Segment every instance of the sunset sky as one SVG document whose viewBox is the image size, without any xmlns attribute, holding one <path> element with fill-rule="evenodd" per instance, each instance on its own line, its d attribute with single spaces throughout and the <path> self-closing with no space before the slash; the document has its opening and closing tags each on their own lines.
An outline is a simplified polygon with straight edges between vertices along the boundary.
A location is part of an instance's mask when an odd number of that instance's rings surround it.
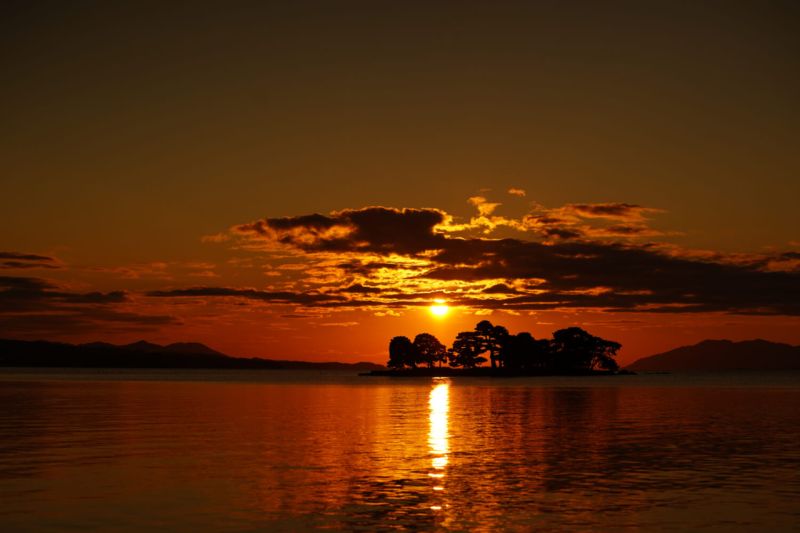
<svg viewBox="0 0 800 533">
<path fill-rule="evenodd" d="M 708 338 L 757 338 L 800 344 L 800 4 L 796 2 L 24 2 L 0 5 L 0 101 L 0 338 L 125 342 L 199 341 L 232 355 L 293 359 L 385 362 L 389 338 L 427 331 L 448 342 L 483 318 L 541 338 L 571 324 L 622 343 L 621 362 Z M 450 311 L 437 317 L 428 308 L 441 299 Z"/>
</svg>

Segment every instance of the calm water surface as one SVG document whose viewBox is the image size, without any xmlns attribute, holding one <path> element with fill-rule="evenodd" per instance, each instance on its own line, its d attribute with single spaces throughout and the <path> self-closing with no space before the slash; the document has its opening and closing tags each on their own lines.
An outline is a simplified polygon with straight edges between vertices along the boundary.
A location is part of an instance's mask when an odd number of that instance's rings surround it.
<svg viewBox="0 0 800 533">
<path fill-rule="evenodd" d="M 211 530 L 226 531 L 332 529 L 549 530 L 796 530 L 800 528 L 800 375 L 657 376 L 622 376 L 610 378 L 426 379 L 361 378 L 345 374 L 305 372 L 132 372 L 72 371 L 48 372 L 0 371 L 0 531 L 53 530 Z"/>
</svg>

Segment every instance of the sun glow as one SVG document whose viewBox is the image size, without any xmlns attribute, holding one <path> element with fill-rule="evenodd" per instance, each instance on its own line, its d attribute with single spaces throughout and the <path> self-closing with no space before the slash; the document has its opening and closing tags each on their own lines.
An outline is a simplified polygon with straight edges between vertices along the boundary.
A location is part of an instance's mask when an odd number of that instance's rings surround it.
<svg viewBox="0 0 800 533">
<path fill-rule="evenodd" d="M 436 299 L 434 304 L 429 307 L 430 312 L 437 317 L 442 317 L 446 316 L 449 312 L 450 308 L 443 299 Z"/>
</svg>

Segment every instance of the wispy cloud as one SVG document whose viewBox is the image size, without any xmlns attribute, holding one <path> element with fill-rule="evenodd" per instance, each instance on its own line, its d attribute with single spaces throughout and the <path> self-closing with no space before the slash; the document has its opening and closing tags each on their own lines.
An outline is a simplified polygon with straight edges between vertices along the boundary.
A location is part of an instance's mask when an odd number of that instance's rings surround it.
<svg viewBox="0 0 800 533">
<path fill-rule="evenodd" d="M 142 314 L 127 308 L 130 303 L 129 295 L 123 291 L 99 292 L 78 292 L 67 290 L 48 280 L 31 277 L 0 276 L 0 332 L 6 336 L 14 336 L 36 334 L 65 335 L 78 334 L 100 329 L 105 331 L 140 330 L 178 323 L 177 319 L 171 316 Z"/>
<path fill-rule="evenodd" d="M 279 304 L 300 304 L 310 306 L 326 304 L 337 302 L 345 302 L 347 298 L 334 294 L 325 294 L 309 292 L 269 291 L 224 287 L 193 287 L 189 288 L 149 291 L 146 296 L 165 298 L 170 297 L 190 298 L 218 297 L 239 298 Z"/>
<path fill-rule="evenodd" d="M 61 264 L 56 258 L 41 255 L 15 252 L 4 252 L 0 251 L 0 269 L 55 269 L 60 268 Z"/>
</svg>

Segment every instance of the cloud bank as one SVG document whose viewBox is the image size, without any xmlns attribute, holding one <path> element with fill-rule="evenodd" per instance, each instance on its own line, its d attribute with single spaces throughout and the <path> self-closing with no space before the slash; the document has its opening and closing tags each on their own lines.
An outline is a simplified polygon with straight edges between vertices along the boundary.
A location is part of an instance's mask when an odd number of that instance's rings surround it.
<svg viewBox="0 0 800 533">
<path fill-rule="evenodd" d="M 76 292 L 63 289 L 53 282 L 41 278 L 12 276 L 0 276 L 0 337 L 15 337 L 18 333 L 44 335 L 80 334 L 99 330 L 115 332 L 129 330 L 151 329 L 170 324 L 176 324 L 177 320 L 171 316 L 142 314 L 122 307 L 131 303 L 125 291 L 97 292 Z"/>
<path fill-rule="evenodd" d="M 757 315 L 800 315 L 800 278 L 795 253 L 744 256 L 686 251 L 652 239 L 669 233 L 650 227 L 650 218 L 662 210 L 628 203 L 576 203 L 549 209 L 539 206 L 517 219 L 496 215 L 499 204 L 478 196 L 468 199 L 478 213 L 463 223 L 441 209 L 373 207 L 280 218 L 266 218 L 234 227 L 233 233 L 252 247 L 292 254 L 294 276 L 284 281 L 288 290 L 263 291 L 225 287 L 200 287 L 150 292 L 154 297 L 230 297 L 323 308 L 368 308 L 374 310 L 428 305 L 433 298 L 445 298 L 452 304 L 480 310 L 528 311 L 562 309 L 588 309 L 618 312 L 681 313 L 715 312 Z"/>
</svg>

